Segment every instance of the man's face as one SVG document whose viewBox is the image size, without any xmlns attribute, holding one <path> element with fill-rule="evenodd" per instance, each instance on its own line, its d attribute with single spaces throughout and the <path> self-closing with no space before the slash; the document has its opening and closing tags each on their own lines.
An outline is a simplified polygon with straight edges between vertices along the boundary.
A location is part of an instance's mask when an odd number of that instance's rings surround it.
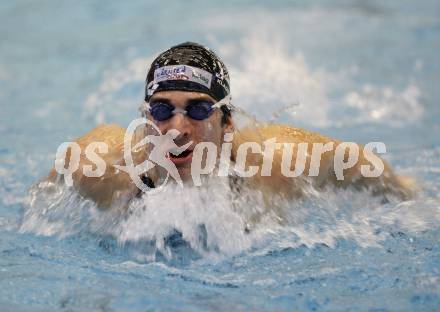
<svg viewBox="0 0 440 312">
<path fill-rule="evenodd" d="M 213 142 L 217 147 L 218 154 L 220 152 L 225 132 L 233 132 L 233 127 L 230 120 L 227 124 L 222 124 L 222 118 L 223 114 L 220 109 L 215 109 L 211 115 L 207 119 L 201 120 L 192 119 L 188 116 L 181 113 L 177 113 L 167 120 L 161 121 L 156 121 L 148 112 L 147 117 L 155 123 L 160 130 L 162 134 L 166 134 L 170 130 L 174 129 L 179 131 L 179 135 L 173 140 L 178 146 L 182 146 L 191 141 L 193 142 L 186 151 L 177 156 L 170 153 L 169 158 L 176 166 L 183 181 L 191 179 L 191 172 L 192 152 L 195 146 L 201 142 Z M 213 104 L 217 102 L 213 98 L 206 94 L 198 92 L 176 91 L 161 91 L 154 94 L 149 101 L 151 107 L 160 102 L 164 102 L 173 106 L 184 110 L 188 104 L 200 101 L 207 101 Z"/>
</svg>

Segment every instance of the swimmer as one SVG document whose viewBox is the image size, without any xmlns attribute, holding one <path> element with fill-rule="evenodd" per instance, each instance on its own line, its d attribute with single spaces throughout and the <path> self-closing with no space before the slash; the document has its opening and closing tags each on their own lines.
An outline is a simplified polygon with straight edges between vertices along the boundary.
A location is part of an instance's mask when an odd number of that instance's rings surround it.
<svg viewBox="0 0 440 312">
<path fill-rule="evenodd" d="M 312 164 L 312 144 L 303 151 L 305 156 L 305 170 L 298 178 L 287 177 L 279 171 L 284 158 L 280 149 L 274 149 L 271 176 L 261 175 L 264 153 L 251 153 L 246 160 L 246 166 L 256 165 L 259 171 L 254 177 L 230 179 L 239 184 L 261 190 L 267 200 L 273 194 L 277 194 L 289 200 L 303 196 L 305 188 L 312 186 L 318 190 L 329 186 L 370 190 L 373 195 L 393 195 L 403 199 L 409 199 L 414 194 L 414 184 L 411 179 L 396 175 L 388 164 L 383 161 L 383 173 L 377 177 L 364 177 L 361 173 L 362 166 L 372 166 L 371 161 L 364 154 L 361 145 L 357 163 L 344 171 L 344 179 L 340 181 L 335 173 L 334 160 L 336 148 L 341 142 L 316 133 L 286 125 L 262 124 L 237 129 L 233 122 L 234 108 L 230 102 L 230 82 L 227 68 L 217 55 L 207 48 L 195 43 L 187 42 L 171 48 L 160 54 L 152 63 L 147 74 L 144 106 L 142 113 L 163 134 L 173 131 L 174 143 L 168 145 L 175 150 L 167 148 L 157 149 L 168 153 L 166 159 L 156 153 L 151 154 L 150 143 L 132 153 L 137 164 L 150 159 L 156 163 L 168 164 L 172 162 L 184 184 L 191 184 L 191 165 L 197 144 L 204 142 L 212 143 L 220 151 L 225 139 L 229 135 L 233 137 L 230 159 L 232 163 L 236 162 L 240 145 L 246 142 L 256 142 L 262 146 L 268 140 L 276 138 L 276 142 L 287 143 L 294 143 L 291 160 L 292 168 L 296 166 L 296 156 L 301 143 L 317 143 L 333 145 L 334 148 L 323 151 L 319 162 L 320 168 L 318 173 L 309 177 Z M 73 185 L 82 196 L 94 200 L 102 209 L 115 205 L 125 206 L 134 198 L 140 195 L 140 190 L 133 182 L 128 173 L 117 169 L 125 166 L 124 153 L 124 129 L 116 125 L 101 125 L 76 140 L 83 152 L 91 142 L 103 142 L 108 145 L 108 153 L 99 155 L 107 165 L 107 170 L 102 177 L 87 177 L 80 169 L 73 173 Z M 154 187 L 158 182 L 161 175 L 159 165 L 155 169 L 142 174 L 141 179 L 150 187 Z M 151 126 L 145 125 L 145 136 L 137 142 L 155 141 L 151 135 L 155 134 Z M 82 151 L 79 168 L 93 164 Z M 53 169 L 49 175 L 51 181 L 62 180 L 62 176 Z M 66 154 L 66 165 L 70 156 L 69 150 Z M 221 157 L 219 151 L 215 157 Z"/>
</svg>

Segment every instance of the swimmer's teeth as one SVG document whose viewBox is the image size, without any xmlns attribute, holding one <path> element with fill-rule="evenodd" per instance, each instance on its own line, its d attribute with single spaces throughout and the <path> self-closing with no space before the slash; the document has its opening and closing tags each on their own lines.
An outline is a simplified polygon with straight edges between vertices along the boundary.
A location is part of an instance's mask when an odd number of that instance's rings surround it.
<svg viewBox="0 0 440 312">
<path fill-rule="evenodd" d="M 180 157 L 182 158 L 187 156 L 193 151 L 191 150 L 187 150 L 180 152 L 178 151 L 180 150 L 176 150 L 174 149 L 169 151 L 170 155 L 172 155 L 172 157 Z"/>
<path fill-rule="evenodd" d="M 178 156 L 180 153 L 181 152 L 177 149 L 173 149 L 168 152 L 174 156 Z"/>
</svg>

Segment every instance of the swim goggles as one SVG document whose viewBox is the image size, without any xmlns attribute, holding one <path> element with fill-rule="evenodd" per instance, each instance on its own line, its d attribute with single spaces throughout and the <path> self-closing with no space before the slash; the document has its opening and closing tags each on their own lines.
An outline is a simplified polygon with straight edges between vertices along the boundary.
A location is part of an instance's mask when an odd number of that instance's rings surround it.
<svg viewBox="0 0 440 312">
<path fill-rule="evenodd" d="M 218 102 L 214 104 L 208 101 L 203 101 L 193 102 L 187 105 L 185 109 L 177 108 L 170 104 L 165 102 L 154 102 L 151 106 L 149 102 L 144 106 L 149 112 L 153 118 L 157 121 L 164 121 L 169 119 L 177 113 L 181 113 L 187 116 L 192 119 L 197 120 L 203 120 L 208 118 L 213 113 L 214 109 L 219 108 L 224 105 L 228 106 L 228 108 L 231 108 L 230 99 L 230 94 Z"/>
</svg>

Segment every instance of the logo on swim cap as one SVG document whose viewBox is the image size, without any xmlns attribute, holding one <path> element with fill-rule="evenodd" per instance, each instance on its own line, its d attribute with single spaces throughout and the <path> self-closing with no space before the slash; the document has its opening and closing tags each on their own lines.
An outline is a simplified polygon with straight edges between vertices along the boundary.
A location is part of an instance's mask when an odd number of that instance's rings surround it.
<svg viewBox="0 0 440 312">
<path fill-rule="evenodd" d="M 160 67 L 154 71 L 154 80 L 152 81 L 153 85 L 160 82 L 164 81 L 173 80 L 186 80 L 194 82 L 202 85 L 209 89 L 211 86 L 212 78 L 212 74 L 202 69 L 201 69 L 186 65 L 170 65 L 168 66 Z"/>
</svg>

